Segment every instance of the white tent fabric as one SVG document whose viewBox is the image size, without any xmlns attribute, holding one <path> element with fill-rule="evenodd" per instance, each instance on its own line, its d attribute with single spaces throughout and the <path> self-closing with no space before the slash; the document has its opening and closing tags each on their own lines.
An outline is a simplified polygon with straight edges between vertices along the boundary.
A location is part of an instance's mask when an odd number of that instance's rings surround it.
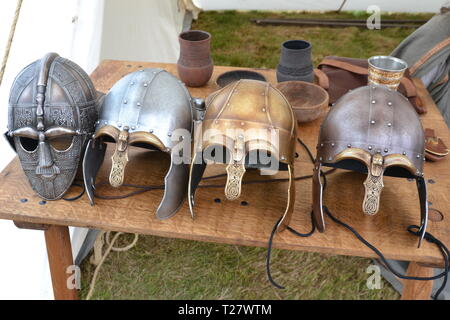
<svg viewBox="0 0 450 320">
<path fill-rule="evenodd" d="M 271 0 L 194 0 L 195 3 L 204 10 L 265 10 L 280 11 L 295 10 L 318 11 L 324 11 L 337 10 L 341 5 L 344 0 L 279 0 L 275 1 Z M 369 6 L 374 5 L 378 6 L 382 12 L 437 12 L 445 0 L 432 0 L 422 1 L 400 0 L 393 1 L 391 0 L 347 0 L 342 10 L 351 11 L 366 11 Z"/>
<path fill-rule="evenodd" d="M 130 0 L 126 1 L 116 0 L 41 0 L 39 1 L 24 1 L 22 7 L 3 82 L 0 88 L 0 102 L 3 107 L 0 113 L 0 130 L 6 131 L 7 123 L 7 108 L 9 92 L 14 77 L 22 68 L 51 51 L 71 59 L 90 73 L 102 59 L 138 60 L 145 61 L 176 62 L 179 52 L 178 35 L 182 29 L 185 9 L 191 5 L 190 0 L 183 1 L 173 0 L 164 1 L 156 0 Z M 19 230 L 10 221 L 0 221 L 0 257 L 3 262 L 0 266 L 0 299 L 53 299 L 43 233 L 39 231 Z M 16 0 L 0 1 L 0 57 L 2 57 L 16 5 Z M 15 156 L 13 152 L 4 140 L 0 138 L 0 170 Z M 74 253 L 78 250 L 83 242 L 86 231 L 76 231 L 76 235 L 72 237 Z"/>
</svg>

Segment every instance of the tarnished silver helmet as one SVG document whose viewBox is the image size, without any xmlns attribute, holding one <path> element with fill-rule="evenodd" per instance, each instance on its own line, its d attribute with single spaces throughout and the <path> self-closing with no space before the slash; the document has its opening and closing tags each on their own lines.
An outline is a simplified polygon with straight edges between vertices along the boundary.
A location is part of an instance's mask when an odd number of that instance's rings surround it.
<svg viewBox="0 0 450 320">
<path fill-rule="evenodd" d="M 87 139 L 92 134 L 97 116 L 97 93 L 88 75 L 77 65 L 71 61 L 60 57 L 55 53 L 49 53 L 41 59 L 24 68 L 15 79 L 10 92 L 8 115 L 8 131 L 6 137 L 17 153 L 24 171 L 34 191 L 41 197 L 48 200 L 54 200 L 62 197 L 74 180 Z"/>
<path fill-rule="evenodd" d="M 103 161 L 106 148 L 105 142 L 116 142 L 115 150 L 111 159 L 112 164 L 109 181 L 113 187 L 118 187 L 123 184 L 125 170 L 128 160 L 128 146 L 133 145 L 169 153 L 171 157 L 171 165 L 165 177 L 165 190 L 163 198 L 156 212 L 157 219 L 165 219 L 171 217 L 180 208 L 186 194 L 188 181 L 188 168 L 190 154 L 179 154 L 186 150 L 190 150 L 190 136 L 193 125 L 192 107 L 194 103 L 187 89 L 176 77 L 162 69 L 144 69 L 127 75 L 117 82 L 107 94 L 102 104 L 93 139 L 89 142 L 83 163 L 83 173 L 87 193 L 92 205 L 94 201 L 94 186 L 97 173 Z M 183 148 L 183 144 L 187 144 L 187 148 Z"/>
</svg>

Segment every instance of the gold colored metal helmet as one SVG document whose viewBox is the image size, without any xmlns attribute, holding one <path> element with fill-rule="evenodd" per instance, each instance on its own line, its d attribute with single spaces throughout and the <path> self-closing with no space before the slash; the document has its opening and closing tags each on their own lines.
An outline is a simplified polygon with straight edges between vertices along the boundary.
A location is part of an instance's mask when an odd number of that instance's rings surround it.
<svg viewBox="0 0 450 320">
<path fill-rule="evenodd" d="M 232 83 L 222 89 L 211 94 L 206 101 L 206 112 L 201 126 L 197 126 L 195 137 L 195 149 L 189 176 L 189 204 L 191 213 L 194 218 L 194 198 L 195 192 L 206 168 L 206 162 L 213 161 L 227 164 L 227 180 L 225 188 L 225 195 L 227 199 L 232 200 L 239 198 L 244 174 L 248 168 L 287 170 L 289 174 L 289 181 L 287 207 L 278 225 L 279 231 L 283 230 L 289 223 L 292 214 L 295 197 L 294 170 L 295 144 L 297 125 L 291 106 L 282 93 L 268 83 L 254 80 L 242 80 Z"/>
</svg>

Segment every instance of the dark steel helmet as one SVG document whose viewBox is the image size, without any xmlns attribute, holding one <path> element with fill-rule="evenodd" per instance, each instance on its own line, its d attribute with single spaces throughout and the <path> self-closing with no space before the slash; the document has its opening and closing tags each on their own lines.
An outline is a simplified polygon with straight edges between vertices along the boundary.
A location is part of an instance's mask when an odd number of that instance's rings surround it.
<svg viewBox="0 0 450 320">
<path fill-rule="evenodd" d="M 163 198 L 156 212 L 157 218 L 162 219 L 171 217 L 180 208 L 185 196 L 187 188 L 190 150 L 190 134 L 193 126 L 192 111 L 193 101 L 187 89 L 176 77 L 162 69 L 144 69 L 129 74 L 118 81 L 107 94 L 102 104 L 94 135 L 87 148 L 83 163 L 83 172 L 87 193 L 92 205 L 94 201 L 94 186 L 97 173 L 103 161 L 106 148 L 105 142 L 115 142 L 115 149 L 112 159 L 112 166 L 109 178 L 110 184 L 115 187 L 122 185 L 128 160 L 128 145 L 134 145 L 169 153 L 171 157 L 171 166 L 165 178 L 165 190 Z M 189 154 L 180 154 L 183 144 L 188 144 Z"/>
<path fill-rule="evenodd" d="M 34 191 L 41 197 L 48 200 L 54 200 L 62 197 L 74 180 L 79 164 L 81 155 L 88 138 L 92 134 L 97 116 L 97 107 L 98 95 L 88 75 L 77 65 L 71 61 L 60 57 L 55 53 L 49 53 L 39 60 L 34 62 L 22 70 L 16 78 L 12 86 L 9 99 L 9 116 L 7 137 L 10 143 L 17 153 L 24 171 Z"/>
<path fill-rule="evenodd" d="M 426 186 L 423 176 L 424 152 L 424 132 L 419 117 L 407 99 L 400 93 L 382 86 L 371 85 L 358 88 L 341 97 L 331 109 L 322 124 L 317 149 L 317 154 L 313 178 L 313 202 L 314 220 L 319 231 L 324 232 L 325 226 L 322 204 L 323 192 L 320 177 L 320 170 L 322 165 L 367 173 L 367 178 L 364 183 L 365 195 L 362 208 L 364 213 L 371 215 L 376 214 L 379 208 L 380 197 L 383 186 L 383 175 L 397 177 L 416 178 L 419 193 L 421 213 L 420 243 L 424 236 L 427 224 L 428 208 Z"/>
</svg>

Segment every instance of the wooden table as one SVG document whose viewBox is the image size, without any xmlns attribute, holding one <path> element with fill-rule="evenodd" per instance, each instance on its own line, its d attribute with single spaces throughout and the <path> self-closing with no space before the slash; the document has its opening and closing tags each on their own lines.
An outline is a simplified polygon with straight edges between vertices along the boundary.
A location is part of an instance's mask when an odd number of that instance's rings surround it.
<svg viewBox="0 0 450 320">
<path fill-rule="evenodd" d="M 74 202 L 61 201 L 48 201 L 44 204 L 32 191 L 20 167 L 19 161 L 16 157 L 1 173 L 0 190 L 0 218 L 14 220 L 19 227 L 44 229 L 55 297 L 59 299 L 77 298 L 77 292 L 66 287 L 66 267 L 73 264 L 68 226 L 74 226 L 230 244 L 266 247 L 271 229 L 285 208 L 286 194 L 286 183 L 244 185 L 240 199 L 236 201 L 226 201 L 223 189 L 199 189 L 196 198 L 196 219 L 192 221 L 186 201 L 177 215 L 166 221 L 158 221 L 154 215 L 163 191 L 153 191 L 121 200 L 96 200 L 95 206 L 91 207 L 86 196 Z M 443 260 L 437 248 L 427 242 L 417 249 L 417 238 L 406 231 L 407 226 L 419 223 L 419 203 L 415 183 L 403 179 L 386 177 L 379 214 L 367 217 L 361 210 L 364 190 L 362 182 L 366 177 L 354 172 L 339 171 L 329 176 L 325 202 L 338 218 L 350 224 L 390 259 L 411 261 L 408 275 L 431 275 L 432 269 L 425 266 L 442 265 Z M 274 248 L 376 258 L 374 254 L 346 230 L 326 218 L 327 228 L 325 233 L 317 233 L 308 238 L 299 238 L 288 232 L 279 233 L 274 240 Z M 126 182 L 138 184 L 161 184 L 168 165 L 167 158 L 158 153 L 139 150 L 133 150 L 127 170 Z M 143 68 L 161 67 L 176 75 L 176 65 L 171 64 L 118 61 L 107 60 L 102 62 L 91 76 L 98 91 L 107 92 L 115 82 L 130 72 Z M 425 170 L 426 178 L 435 181 L 428 185 L 431 205 L 445 214 L 450 200 L 450 156 L 443 161 L 435 163 L 426 163 Z M 311 179 L 297 181 L 295 211 L 290 225 L 301 232 L 310 231 L 311 189 Z M 420 81 L 416 81 L 420 94 L 428 109 L 428 113 L 422 117 L 424 127 L 432 127 L 443 140 L 450 144 L 450 133 L 442 117 Z M 403 299 L 430 298 L 431 282 L 404 281 Z M 314 153 L 321 118 L 311 123 L 299 125 L 299 135 Z M 450 218 L 445 215 L 442 222 L 430 221 L 428 230 L 450 247 Z M 204 98 L 216 89 L 215 80 L 220 73 L 236 68 L 216 66 L 210 82 L 202 88 L 190 88 L 191 96 Z M 296 176 L 312 174 L 312 165 L 303 149 L 299 146 L 297 150 L 300 156 L 295 163 Z M 106 181 L 110 166 L 108 154 L 96 181 Z M 257 70 L 266 76 L 271 83 L 276 83 L 274 70 Z M 224 166 L 209 166 L 205 175 L 224 172 Z M 105 186 L 97 190 L 103 194 L 117 194 L 118 190 Z M 246 179 L 262 178 L 256 173 L 248 172 Z M 76 194 L 80 190 L 74 188 L 69 193 Z M 285 177 L 286 173 L 278 173 L 279 177 Z M 216 183 L 223 183 L 225 179 L 219 179 Z M 129 192 L 123 187 L 119 192 Z M 243 200 L 247 202 L 246 206 L 240 204 Z"/>
</svg>

